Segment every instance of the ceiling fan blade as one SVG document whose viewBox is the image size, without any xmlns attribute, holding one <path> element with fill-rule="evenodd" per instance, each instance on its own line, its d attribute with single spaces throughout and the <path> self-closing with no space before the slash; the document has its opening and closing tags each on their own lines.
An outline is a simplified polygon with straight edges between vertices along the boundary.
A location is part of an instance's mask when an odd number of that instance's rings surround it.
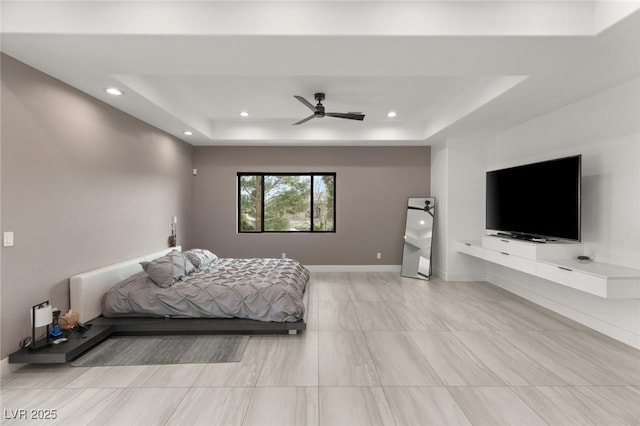
<svg viewBox="0 0 640 426">
<path fill-rule="evenodd" d="M 293 96 L 297 99 L 311 110 L 314 112 L 316 111 L 316 107 L 305 99 L 303 97 L 296 95 Z"/>
<path fill-rule="evenodd" d="M 292 124 L 293 125 L 299 125 L 304 123 L 314 118 L 315 118 L 315 114 L 313 114 L 297 122 Z"/>
<path fill-rule="evenodd" d="M 326 116 L 337 118 L 349 119 L 354 120 L 358 120 L 362 121 L 363 120 L 365 116 L 364 114 L 354 113 L 340 113 L 328 112 L 330 113 L 325 113 L 325 117 Z"/>
</svg>

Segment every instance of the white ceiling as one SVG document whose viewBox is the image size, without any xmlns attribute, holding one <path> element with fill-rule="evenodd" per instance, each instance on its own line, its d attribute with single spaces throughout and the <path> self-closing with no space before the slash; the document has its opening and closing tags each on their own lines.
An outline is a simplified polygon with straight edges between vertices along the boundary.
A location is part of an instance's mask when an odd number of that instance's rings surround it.
<svg viewBox="0 0 640 426">
<path fill-rule="evenodd" d="M 411 1 L 133 1 L 21 1 L 2 1 L 2 51 L 77 88 L 194 145 L 318 145 L 428 145 L 444 137 L 481 136 L 506 128 L 640 75 L 640 3 L 636 1 Z M 328 118 L 312 120 L 300 126 L 290 125 L 311 113 L 292 96 L 300 95 L 313 102 L 314 92 L 326 92 L 326 111 L 366 113 L 364 122 Z M 103 90 L 113 85 L 123 89 L 126 95 L 113 98 Z M 252 114 L 247 119 L 238 116 L 243 109 Z M 385 115 L 391 110 L 398 112 L 394 119 Z M 184 136 L 183 130 L 193 130 L 194 136 Z"/>
</svg>

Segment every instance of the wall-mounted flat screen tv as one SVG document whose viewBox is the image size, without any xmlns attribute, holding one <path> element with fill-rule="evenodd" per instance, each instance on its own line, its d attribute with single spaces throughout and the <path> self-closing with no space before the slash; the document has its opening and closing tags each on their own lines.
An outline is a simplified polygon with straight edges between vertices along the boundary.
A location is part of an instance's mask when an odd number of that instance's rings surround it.
<svg viewBox="0 0 640 426">
<path fill-rule="evenodd" d="M 581 241 L 581 155 L 572 156 L 486 172 L 486 230 L 512 235 L 514 238 Z"/>
</svg>

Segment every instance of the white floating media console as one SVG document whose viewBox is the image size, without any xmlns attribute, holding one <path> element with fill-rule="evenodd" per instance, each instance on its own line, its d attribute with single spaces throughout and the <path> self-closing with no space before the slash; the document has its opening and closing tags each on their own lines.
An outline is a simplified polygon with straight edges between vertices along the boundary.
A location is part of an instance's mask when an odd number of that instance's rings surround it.
<svg viewBox="0 0 640 426">
<path fill-rule="evenodd" d="M 585 292 L 605 298 L 632 299 L 640 298 L 640 270 L 594 262 L 582 263 L 577 260 L 577 256 L 583 254 L 583 245 L 579 243 L 550 242 L 540 243 L 516 240 L 500 236 L 487 235 L 483 237 L 481 242 L 477 241 L 465 241 L 457 242 L 457 251 L 476 257 Z"/>
</svg>

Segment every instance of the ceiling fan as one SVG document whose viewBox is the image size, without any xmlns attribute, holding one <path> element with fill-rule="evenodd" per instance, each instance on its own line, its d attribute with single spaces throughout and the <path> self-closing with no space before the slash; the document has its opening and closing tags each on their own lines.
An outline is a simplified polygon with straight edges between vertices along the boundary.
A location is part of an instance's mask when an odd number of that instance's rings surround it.
<svg viewBox="0 0 640 426">
<path fill-rule="evenodd" d="M 293 96 L 306 106 L 313 111 L 313 114 L 293 124 L 294 125 L 300 125 L 314 118 L 324 118 L 325 116 L 339 118 L 362 121 L 365 116 L 364 114 L 357 112 L 340 113 L 334 112 L 325 112 L 325 108 L 322 102 L 325 98 L 325 93 L 315 93 L 314 97 L 318 102 L 316 106 L 312 104 L 303 97 L 297 95 Z"/>
</svg>

